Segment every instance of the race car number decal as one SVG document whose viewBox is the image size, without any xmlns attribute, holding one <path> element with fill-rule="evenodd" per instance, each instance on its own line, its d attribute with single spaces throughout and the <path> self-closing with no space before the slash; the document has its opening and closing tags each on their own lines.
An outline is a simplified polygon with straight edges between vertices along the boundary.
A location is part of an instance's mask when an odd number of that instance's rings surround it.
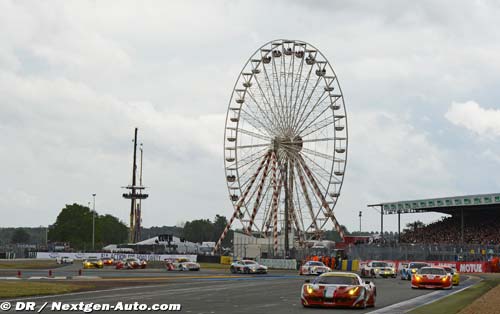
<svg viewBox="0 0 500 314">
<path fill-rule="evenodd" d="M 333 298 L 334 294 L 336 290 L 336 288 L 334 287 L 327 287 L 327 289 L 325 291 L 325 298 Z"/>
</svg>

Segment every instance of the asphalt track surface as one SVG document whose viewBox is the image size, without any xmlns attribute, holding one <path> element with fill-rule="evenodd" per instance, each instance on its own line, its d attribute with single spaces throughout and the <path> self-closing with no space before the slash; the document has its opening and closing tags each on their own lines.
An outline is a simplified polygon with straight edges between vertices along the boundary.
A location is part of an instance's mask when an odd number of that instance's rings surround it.
<svg viewBox="0 0 500 314">
<path fill-rule="evenodd" d="M 332 309 L 310 308 L 304 308 L 300 302 L 300 290 L 305 278 L 298 276 L 296 272 L 282 271 L 271 271 L 266 275 L 234 275 L 224 270 L 202 270 L 198 272 L 170 272 L 160 269 L 130 270 L 115 270 L 110 268 L 95 270 L 85 270 L 84 275 L 96 275 L 112 281 L 124 280 L 141 282 L 145 280 L 155 282 L 154 284 L 124 287 L 102 291 L 95 291 L 53 296 L 24 298 L 22 300 L 36 302 L 38 308 L 47 301 L 48 305 L 41 313 L 51 313 L 50 306 L 55 301 L 69 304 L 84 303 L 107 304 L 113 305 L 119 302 L 131 304 L 135 302 L 142 304 L 182 304 L 181 313 L 318 313 L 332 312 Z M 374 279 L 378 294 L 376 302 L 376 307 L 362 310 L 340 309 L 335 309 L 334 313 L 366 313 L 374 311 L 378 313 L 402 313 L 406 310 L 458 290 L 455 288 L 450 291 L 415 290 L 410 288 L 410 282 L 398 279 Z M 54 271 L 56 275 L 62 275 L 66 273 L 74 273 L 79 265 L 70 265 Z M 39 275 L 40 271 L 30 271 Z M 401 302 L 405 302 L 406 306 L 400 306 Z M 7 300 L 13 302 L 17 300 Z"/>
</svg>

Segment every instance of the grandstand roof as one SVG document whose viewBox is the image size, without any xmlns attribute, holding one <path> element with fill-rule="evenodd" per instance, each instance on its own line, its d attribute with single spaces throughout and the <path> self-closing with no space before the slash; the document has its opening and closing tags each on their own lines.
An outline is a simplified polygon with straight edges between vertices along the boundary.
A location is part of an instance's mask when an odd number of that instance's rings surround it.
<svg viewBox="0 0 500 314">
<path fill-rule="evenodd" d="M 385 214 L 411 213 L 426 212 L 439 212 L 447 214 L 451 214 L 461 209 L 468 210 L 475 210 L 495 208 L 500 208 L 500 193 L 494 194 L 484 194 L 435 198 L 391 202 L 368 205 L 370 207 L 376 207 L 380 206 Z"/>
</svg>

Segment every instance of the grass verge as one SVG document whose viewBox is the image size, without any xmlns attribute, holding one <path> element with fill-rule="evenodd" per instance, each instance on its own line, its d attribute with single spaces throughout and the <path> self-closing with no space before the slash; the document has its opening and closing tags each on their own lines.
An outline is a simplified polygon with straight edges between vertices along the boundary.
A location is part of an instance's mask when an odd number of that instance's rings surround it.
<svg viewBox="0 0 500 314">
<path fill-rule="evenodd" d="M 421 306 L 408 313 L 411 314 L 431 314 L 435 313 L 444 314 L 454 314 L 459 312 L 478 298 L 493 288 L 500 284 L 500 278 L 487 278 L 479 283 L 467 289 L 427 305 Z"/>
<path fill-rule="evenodd" d="M 60 294 L 78 291 L 83 290 L 87 290 L 94 287 L 89 284 L 81 285 L 57 282 L 49 282 L 17 281 L 0 281 L 0 298 L 10 298 L 30 296 L 45 295 Z"/>
<path fill-rule="evenodd" d="M 0 269 L 43 269 L 61 267 L 55 261 L 49 260 L 24 260 L 20 261 L 18 260 L 15 260 L 11 261 L 0 261 Z"/>
<path fill-rule="evenodd" d="M 216 269 L 229 270 L 229 266 L 231 265 L 225 265 L 217 263 L 199 263 L 202 270 L 203 269 Z"/>
</svg>

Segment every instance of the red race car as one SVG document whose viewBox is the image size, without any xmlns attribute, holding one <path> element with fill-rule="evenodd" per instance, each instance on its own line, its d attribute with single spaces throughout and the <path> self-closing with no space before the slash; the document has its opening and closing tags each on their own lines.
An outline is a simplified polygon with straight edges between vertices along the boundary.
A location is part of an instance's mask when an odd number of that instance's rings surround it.
<svg viewBox="0 0 500 314">
<path fill-rule="evenodd" d="M 357 274 L 344 272 L 328 272 L 317 277 L 311 282 L 307 279 L 301 290 L 301 302 L 304 307 L 335 307 L 358 308 L 375 307 L 376 287 L 372 282 L 368 281 L 364 282 Z"/>
<path fill-rule="evenodd" d="M 106 258 L 102 258 L 103 264 L 106 266 L 111 266 L 115 265 L 115 260 L 113 258 L 105 257 Z"/>
<path fill-rule="evenodd" d="M 146 268 L 147 264 L 147 262 L 143 260 L 140 260 L 136 258 L 129 258 L 119 261 L 117 261 L 115 265 L 116 269 L 137 269 L 141 268 L 142 269 Z"/>
<path fill-rule="evenodd" d="M 424 267 L 419 269 L 417 273 L 412 276 L 411 287 L 415 289 L 421 288 L 440 289 L 452 289 L 452 275 L 448 273 L 441 267 Z"/>
</svg>

